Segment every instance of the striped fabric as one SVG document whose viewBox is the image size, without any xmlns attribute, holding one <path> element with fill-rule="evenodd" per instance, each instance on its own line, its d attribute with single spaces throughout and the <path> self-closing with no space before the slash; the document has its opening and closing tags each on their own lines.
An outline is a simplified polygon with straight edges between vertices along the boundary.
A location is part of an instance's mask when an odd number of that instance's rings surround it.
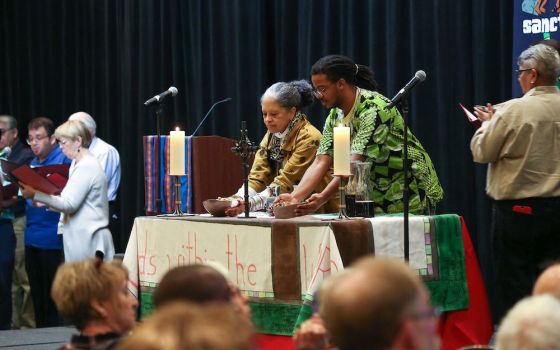
<svg viewBox="0 0 560 350">
<path fill-rule="evenodd" d="M 161 144 L 157 147 L 157 135 L 143 136 L 144 166 L 145 190 L 145 209 L 147 215 L 151 215 L 163 213 L 172 213 L 174 209 L 175 198 L 174 193 L 174 180 L 172 176 L 167 175 L 169 172 L 169 142 L 167 134 L 161 136 Z M 180 177 L 181 187 L 180 192 L 183 212 L 190 213 L 192 209 L 192 165 L 191 160 L 192 136 L 185 136 L 185 176 Z M 158 193 L 162 203 L 162 207 L 159 213 L 156 207 L 156 193 Z M 157 183 L 158 174 L 164 174 Z M 156 148 L 160 151 L 156 155 Z"/>
</svg>

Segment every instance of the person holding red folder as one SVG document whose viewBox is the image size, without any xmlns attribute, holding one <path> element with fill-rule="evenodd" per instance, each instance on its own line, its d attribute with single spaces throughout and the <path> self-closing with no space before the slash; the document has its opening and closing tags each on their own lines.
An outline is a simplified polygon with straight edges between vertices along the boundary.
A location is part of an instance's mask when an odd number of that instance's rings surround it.
<svg viewBox="0 0 560 350">
<path fill-rule="evenodd" d="M 46 206 L 38 204 L 29 199 L 26 202 L 26 211 L 27 225 L 25 231 L 25 261 L 35 313 L 36 327 L 53 327 L 61 324 L 61 320 L 50 294 L 52 283 L 59 265 L 64 261 L 61 236 L 57 234 L 58 223 L 61 215 L 55 211 L 47 210 Z M 28 124 L 28 133 L 27 142 L 35 156 L 30 163 L 31 168 L 40 168 L 57 164 L 70 164 L 71 160 L 66 157 L 58 146 L 54 134 L 54 124 L 51 119 L 44 117 L 38 117 L 31 120 Z"/>
<path fill-rule="evenodd" d="M 98 161 L 88 149 L 91 143 L 91 135 L 82 122 L 76 121 L 67 121 L 55 130 L 55 136 L 63 153 L 72 160 L 68 181 L 60 195 L 49 195 L 38 191 L 34 188 L 26 184 L 20 183 L 23 196 L 44 204 L 51 209 L 62 213 L 60 223 L 62 228 L 64 255 L 66 262 L 93 258 L 98 251 L 102 253 L 106 259 L 112 259 L 114 254 L 114 248 L 112 236 L 108 226 L 109 221 L 107 191 L 107 179 Z"/>
</svg>

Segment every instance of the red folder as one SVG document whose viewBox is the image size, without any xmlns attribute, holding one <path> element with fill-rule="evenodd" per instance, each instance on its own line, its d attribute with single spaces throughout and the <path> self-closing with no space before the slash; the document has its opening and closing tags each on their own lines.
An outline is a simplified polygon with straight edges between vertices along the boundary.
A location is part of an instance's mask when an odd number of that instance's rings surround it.
<svg viewBox="0 0 560 350">
<path fill-rule="evenodd" d="M 47 178 L 50 181 L 61 188 L 64 188 L 68 180 L 69 175 L 69 171 L 70 165 L 68 164 L 57 164 L 55 165 L 48 165 L 39 167 L 31 168 L 35 171 L 40 175 Z"/>
<path fill-rule="evenodd" d="M 21 165 L 4 159 L 1 160 L 1 165 L 3 174 L 6 179 L 7 180 L 13 183 L 17 182 L 11 177 L 11 171 L 12 171 L 20 166 Z"/>
<path fill-rule="evenodd" d="M 56 174 L 55 178 L 59 176 L 61 177 L 63 176 L 57 173 L 52 173 L 50 176 L 46 177 L 42 175 L 35 171 L 27 165 L 24 164 L 11 172 L 12 176 L 16 178 L 18 181 L 30 186 L 39 191 L 51 195 L 56 195 L 60 194 L 64 186 L 54 183 L 60 181 L 50 181 L 49 178 Z"/>
<path fill-rule="evenodd" d="M 19 188 L 17 184 L 12 183 L 10 184 L 5 186 L 1 186 L 0 191 L 2 200 L 3 199 L 8 199 L 14 197 L 18 195 Z"/>
<path fill-rule="evenodd" d="M 471 112 L 460 103 L 459 104 L 459 105 L 465 114 L 467 118 L 468 121 L 477 128 L 480 127 L 482 122 Z"/>
</svg>

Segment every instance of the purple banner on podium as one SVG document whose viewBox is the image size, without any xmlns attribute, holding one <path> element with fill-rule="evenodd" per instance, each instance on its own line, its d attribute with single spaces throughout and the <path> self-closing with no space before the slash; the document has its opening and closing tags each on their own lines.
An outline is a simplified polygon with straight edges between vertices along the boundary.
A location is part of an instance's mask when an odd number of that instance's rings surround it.
<svg viewBox="0 0 560 350">
<path fill-rule="evenodd" d="M 173 176 L 169 176 L 170 159 L 169 158 L 169 138 L 167 134 L 160 137 L 160 144 L 158 148 L 156 135 L 143 136 L 144 164 L 145 192 L 145 210 L 148 215 L 153 215 L 163 213 L 171 213 L 175 210 L 174 181 Z M 180 180 L 181 184 L 180 197 L 181 195 L 181 210 L 185 213 L 192 213 L 192 157 L 191 153 L 192 147 L 192 136 L 185 136 L 185 172 L 186 176 L 181 176 Z M 156 206 L 156 192 L 162 204 L 161 210 L 159 213 Z M 159 177 L 159 183 L 156 181 Z"/>
</svg>

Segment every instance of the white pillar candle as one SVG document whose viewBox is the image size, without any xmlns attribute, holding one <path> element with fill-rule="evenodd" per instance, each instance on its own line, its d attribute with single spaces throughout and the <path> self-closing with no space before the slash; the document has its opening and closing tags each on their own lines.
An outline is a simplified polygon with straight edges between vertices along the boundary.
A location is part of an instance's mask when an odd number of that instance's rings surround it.
<svg viewBox="0 0 560 350">
<path fill-rule="evenodd" d="M 351 174 L 350 169 L 350 128 L 345 126 L 334 127 L 334 133 L 333 137 L 334 141 L 334 175 L 341 175 L 345 176 Z"/>
<path fill-rule="evenodd" d="M 170 154 L 170 162 L 169 175 L 180 176 L 185 175 L 185 131 L 180 131 L 178 126 L 175 131 L 171 131 L 169 136 L 170 148 L 169 146 Z"/>
</svg>

